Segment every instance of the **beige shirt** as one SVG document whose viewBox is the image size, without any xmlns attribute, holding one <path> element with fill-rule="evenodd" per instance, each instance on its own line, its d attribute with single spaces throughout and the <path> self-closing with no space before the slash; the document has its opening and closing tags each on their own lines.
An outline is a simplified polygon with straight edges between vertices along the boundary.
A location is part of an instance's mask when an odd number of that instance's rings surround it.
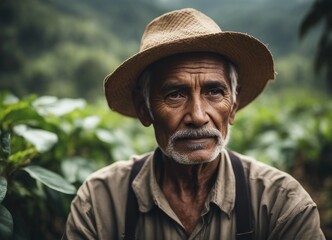
<svg viewBox="0 0 332 240">
<path fill-rule="evenodd" d="M 236 230 L 236 225 L 234 209 L 235 197 L 235 178 L 230 160 L 226 150 L 222 155 L 217 179 L 208 197 L 198 225 L 189 237 L 185 234 L 184 227 L 169 205 L 156 180 L 155 173 L 156 162 L 161 159 L 154 159 L 152 153 L 149 157 L 133 182 L 133 187 L 138 200 L 140 215 L 136 230 L 137 239 L 144 240 L 216 239 L 235 240 Z M 287 174 L 253 159 L 238 154 L 243 164 L 250 191 L 254 223 L 255 239 L 309 240 L 325 239 L 320 228 L 320 220 L 316 206 L 308 194 L 294 178 Z M 81 187 L 72 203 L 63 239 L 92 239 L 109 240 L 122 239 L 125 226 L 125 210 L 127 197 L 129 176 L 134 160 L 141 157 L 134 157 L 127 161 L 119 161 L 96 172 L 89 177 Z"/>
</svg>

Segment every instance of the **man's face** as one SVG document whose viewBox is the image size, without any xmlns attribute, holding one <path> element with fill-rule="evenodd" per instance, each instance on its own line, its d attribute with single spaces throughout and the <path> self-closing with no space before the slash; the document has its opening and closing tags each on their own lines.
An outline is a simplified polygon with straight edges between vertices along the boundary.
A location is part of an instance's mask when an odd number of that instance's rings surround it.
<svg viewBox="0 0 332 240">
<path fill-rule="evenodd" d="M 170 57 L 156 64 L 153 68 L 151 83 L 150 97 L 151 111 L 154 118 L 150 120 L 155 130 L 156 139 L 160 148 L 166 156 L 173 159 L 182 164 L 194 164 L 208 162 L 217 158 L 226 141 L 228 133 L 228 125 L 233 123 L 236 110 L 236 106 L 232 101 L 230 84 L 228 71 L 223 59 L 215 55 L 214 54 L 190 54 Z"/>
</svg>

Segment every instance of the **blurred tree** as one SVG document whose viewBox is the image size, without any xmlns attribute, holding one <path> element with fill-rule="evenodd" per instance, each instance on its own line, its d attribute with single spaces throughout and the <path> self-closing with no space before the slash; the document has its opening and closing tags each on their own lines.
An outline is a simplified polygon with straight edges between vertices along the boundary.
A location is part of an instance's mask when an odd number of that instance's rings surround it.
<svg viewBox="0 0 332 240">
<path fill-rule="evenodd" d="M 311 30 L 319 24 L 323 24 L 323 30 L 319 42 L 316 54 L 315 61 L 315 68 L 316 72 L 326 71 L 326 84 L 328 92 L 332 95 L 332 32 L 332 0 L 315 0 L 315 1 L 300 25 L 299 35 L 301 39 Z"/>
<path fill-rule="evenodd" d="M 64 97 L 82 97 L 91 100 L 98 99 L 102 90 L 102 79 L 118 65 L 120 61 L 125 59 L 137 49 L 141 31 L 149 20 L 163 12 L 156 5 L 142 2 L 133 2 L 129 0 L 29 0 L 0 0 L 0 89 L 9 91 L 18 96 L 22 96 L 31 93 Z"/>
<path fill-rule="evenodd" d="M 43 80 L 45 74 L 40 71 L 27 77 L 27 65 L 39 57 L 45 52 L 55 46 L 58 40 L 58 36 L 59 26 L 55 15 L 50 10 L 45 8 L 45 4 L 39 0 L 12 1 L 8 0 L 1 0 L 0 3 L 0 56 L 0 80 L 1 78 L 0 88 L 9 90 L 22 96 L 28 92 L 41 92 L 45 91 L 47 83 Z"/>
</svg>

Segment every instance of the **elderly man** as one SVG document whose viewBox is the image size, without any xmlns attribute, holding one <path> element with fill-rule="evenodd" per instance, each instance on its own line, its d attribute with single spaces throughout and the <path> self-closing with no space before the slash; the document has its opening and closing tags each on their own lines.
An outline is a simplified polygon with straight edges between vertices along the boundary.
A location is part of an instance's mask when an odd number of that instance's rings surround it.
<svg viewBox="0 0 332 240">
<path fill-rule="evenodd" d="M 72 203 L 71 210 L 63 239 L 141 239 L 145 240 L 208 239 L 281 239 L 285 240 L 302 239 L 324 239 L 320 226 L 319 215 L 315 204 L 299 183 L 287 174 L 242 155 L 225 149 L 229 134 L 229 125 L 234 123 L 235 113 L 259 95 L 269 80 L 275 78 L 272 56 L 264 44 L 247 34 L 221 31 L 217 24 L 207 16 L 194 9 L 183 9 L 164 14 L 152 21 L 147 27 L 142 38 L 140 52 L 127 60 L 105 79 L 105 91 L 108 103 L 111 109 L 128 116 L 137 117 L 144 126 L 153 126 L 158 147 L 153 153 L 134 157 L 128 161 L 119 161 L 92 174 L 81 187 Z"/>
</svg>

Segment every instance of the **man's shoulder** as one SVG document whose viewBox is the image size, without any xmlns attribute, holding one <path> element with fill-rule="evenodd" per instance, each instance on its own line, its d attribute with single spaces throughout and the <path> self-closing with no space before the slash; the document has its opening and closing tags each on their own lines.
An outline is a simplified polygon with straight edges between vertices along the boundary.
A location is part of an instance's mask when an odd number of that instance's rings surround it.
<svg viewBox="0 0 332 240">
<path fill-rule="evenodd" d="M 303 187 L 294 177 L 287 173 L 274 167 L 267 164 L 259 161 L 254 158 L 250 157 L 241 154 L 235 153 L 241 159 L 249 184 L 252 193 L 258 194 L 260 200 L 263 200 L 266 196 L 266 200 L 271 202 L 283 198 L 286 202 L 286 199 L 291 200 L 292 198 L 293 204 L 298 203 L 301 201 L 303 205 L 314 204 L 310 196 Z"/>
<path fill-rule="evenodd" d="M 238 153 L 235 153 L 240 159 L 243 165 L 246 174 L 249 179 L 254 180 L 264 180 L 275 183 L 281 180 L 286 181 L 296 181 L 291 175 L 277 168 L 260 161 L 252 157 Z"/>
<path fill-rule="evenodd" d="M 113 176 L 114 175 L 125 175 L 129 173 L 130 171 L 134 162 L 135 161 L 131 158 L 127 160 L 120 160 L 112 163 L 106 166 L 105 166 L 89 175 L 86 181 L 92 181 L 100 179 L 106 179 Z"/>
</svg>

